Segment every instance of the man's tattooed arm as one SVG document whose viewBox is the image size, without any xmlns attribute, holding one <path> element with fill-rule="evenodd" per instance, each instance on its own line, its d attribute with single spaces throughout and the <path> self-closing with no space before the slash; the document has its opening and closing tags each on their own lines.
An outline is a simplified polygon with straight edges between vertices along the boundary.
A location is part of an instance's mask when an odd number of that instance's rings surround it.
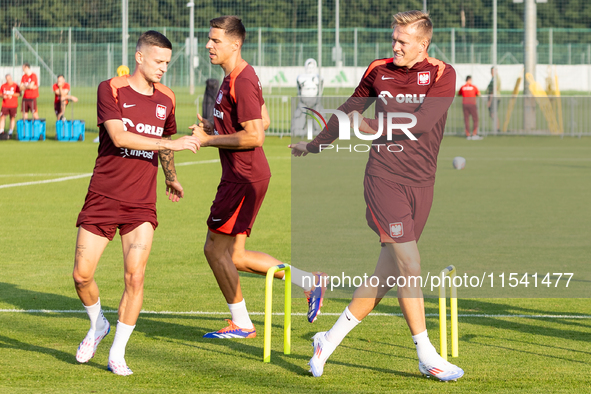
<svg viewBox="0 0 591 394">
<path fill-rule="evenodd" d="M 174 162 L 174 153 L 172 150 L 164 149 L 158 152 L 160 160 L 166 180 L 170 182 L 174 182 L 177 178 L 176 177 L 176 172 Z M 172 136 L 163 136 L 162 139 L 166 139 L 170 140 Z"/>
</svg>

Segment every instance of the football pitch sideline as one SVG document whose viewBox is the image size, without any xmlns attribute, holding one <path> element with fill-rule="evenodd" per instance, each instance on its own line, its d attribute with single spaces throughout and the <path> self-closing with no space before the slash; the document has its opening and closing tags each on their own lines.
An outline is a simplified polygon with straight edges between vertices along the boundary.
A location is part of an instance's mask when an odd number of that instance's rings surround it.
<svg viewBox="0 0 591 394">
<path fill-rule="evenodd" d="M 165 198 L 163 176 L 159 173 L 157 229 L 146 274 L 144 308 L 127 348 L 126 359 L 135 374 L 123 378 L 107 371 L 107 360 L 114 333 L 107 336 L 87 365 L 75 362 L 76 349 L 88 329 L 88 319 L 73 287 L 72 272 L 76 232 L 74 225 L 83 203 L 98 147 L 89 139 L 80 143 L 0 141 L 0 393 L 298 393 L 321 392 L 344 393 L 410 392 L 428 393 L 530 392 L 591 392 L 591 300 L 579 294 L 563 298 L 505 298 L 500 290 L 494 298 L 466 298 L 458 288 L 459 324 L 459 357 L 448 359 L 465 370 L 465 376 L 457 382 L 442 383 L 419 374 L 416 352 L 395 297 L 385 298 L 370 316 L 355 328 L 328 360 L 322 377 L 313 379 L 306 364 L 312 355 L 311 336 L 332 326 L 350 299 L 327 298 L 317 321 L 309 325 L 305 316 L 306 302 L 298 288 L 293 287 L 292 354 L 283 355 L 282 317 L 274 316 L 271 364 L 263 364 L 264 277 L 241 273 L 242 290 L 259 335 L 251 340 L 213 340 L 201 338 L 204 333 L 221 328 L 230 314 L 202 252 L 206 231 L 205 224 L 221 173 L 217 150 L 205 148 L 194 155 L 183 151 L 175 156 L 179 180 L 185 189 L 185 198 L 175 205 Z M 591 138 L 513 137 L 503 136 L 474 141 L 445 136 L 440 150 L 433 208 L 419 246 L 424 267 L 457 266 L 459 276 L 484 267 L 500 275 L 496 268 L 508 263 L 521 274 L 527 266 L 543 266 L 543 271 L 568 272 L 571 267 L 591 264 L 591 181 Z M 247 247 L 268 253 L 291 264 L 291 163 L 288 138 L 267 137 L 264 147 L 273 176 Z M 124 284 L 120 239 L 116 237 L 106 250 L 98 266 L 96 277 L 106 318 L 114 325 Z M 425 299 L 429 336 L 437 349 L 439 344 L 438 299 Z M 365 271 L 372 271 L 378 254 L 377 242 L 359 263 Z M 276 280 L 273 311 L 283 311 L 283 283 Z M 451 162 L 458 155 L 468 160 L 464 171 L 453 170 Z M 574 276 L 573 280 L 587 281 L 587 277 Z M 364 218 L 365 212 L 351 212 Z"/>
</svg>

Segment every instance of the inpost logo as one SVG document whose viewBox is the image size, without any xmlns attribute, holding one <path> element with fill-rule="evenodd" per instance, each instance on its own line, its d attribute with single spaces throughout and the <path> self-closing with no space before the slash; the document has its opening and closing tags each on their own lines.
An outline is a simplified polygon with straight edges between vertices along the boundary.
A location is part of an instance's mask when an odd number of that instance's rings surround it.
<svg viewBox="0 0 591 394">
<path fill-rule="evenodd" d="M 307 110 L 306 114 L 309 118 L 307 120 L 307 137 L 309 141 L 313 139 L 314 120 L 319 125 L 321 129 L 327 128 L 328 124 L 321 112 L 325 114 L 331 114 L 337 117 L 339 133 L 338 139 L 346 141 L 351 139 L 351 128 L 358 139 L 366 141 L 374 141 L 384 135 L 384 124 L 386 124 L 386 130 L 385 135 L 390 143 L 384 144 L 373 144 L 369 145 L 363 144 L 343 146 L 330 144 L 322 144 L 319 146 L 320 150 L 333 149 L 353 152 L 367 152 L 373 147 L 380 151 L 381 147 L 393 153 L 403 152 L 403 145 L 391 143 L 394 130 L 400 130 L 412 141 L 417 141 L 416 137 L 409 129 L 417 125 L 417 118 L 413 113 L 397 112 L 378 112 L 378 130 L 373 133 L 366 133 L 359 130 L 360 121 L 358 112 L 354 112 L 351 117 L 353 125 L 349 116 L 343 111 L 331 109 L 324 109 L 320 112 L 308 107 L 303 107 Z M 397 123 L 403 120 L 410 120 L 410 122 L 404 123 Z"/>
</svg>

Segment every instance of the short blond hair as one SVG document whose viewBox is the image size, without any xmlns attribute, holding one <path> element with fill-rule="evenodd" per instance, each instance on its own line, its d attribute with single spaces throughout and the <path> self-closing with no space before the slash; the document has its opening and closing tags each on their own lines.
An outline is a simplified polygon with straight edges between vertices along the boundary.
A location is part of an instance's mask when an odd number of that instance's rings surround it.
<svg viewBox="0 0 591 394">
<path fill-rule="evenodd" d="M 428 38 L 430 44 L 432 37 L 433 29 L 433 25 L 431 20 L 429 14 L 422 11 L 416 10 L 400 12 L 393 16 L 393 21 L 391 27 L 394 28 L 397 26 L 406 26 L 415 25 L 417 31 L 420 35 L 420 39 Z"/>
</svg>

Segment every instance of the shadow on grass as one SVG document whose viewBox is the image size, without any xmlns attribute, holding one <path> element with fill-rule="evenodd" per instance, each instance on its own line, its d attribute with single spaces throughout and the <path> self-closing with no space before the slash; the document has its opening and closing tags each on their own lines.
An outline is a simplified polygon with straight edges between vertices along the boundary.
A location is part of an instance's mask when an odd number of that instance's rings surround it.
<svg viewBox="0 0 591 394">
<path fill-rule="evenodd" d="M 50 293 L 45 293 L 21 288 L 18 286 L 10 283 L 0 282 L 0 301 L 9 304 L 13 305 L 15 309 L 28 310 L 79 310 L 85 312 L 80 300 L 76 297 L 71 297 Z M 117 307 L 103 305 L 103 310 L 117 309 Z M 80 317 L 87 319 L 86 313 L 81 312 Z M 58 313 L 54 315 L 62 316 L 64 314 Z M 72 284 L 72 292 L 75 293 Z M 67 316 L 73 316 L 70 312 Z"/>
<path fill-rule="evenodd" d="M 160 314 L 159 315 L 141 314 L 134 331 L 154 340 L 165 338 L 182 342 L 184 345 L 218 353 L 223 353 L 220 348 L 227 348 L 228 355 L 234 352 L 242 353 L 247 358 L 258 361 L 262 359 L 263 350 L 261 346 L 249 345 L 240 340 L 215 340 L 202 338 L 203 334 L 212 330 L 212 326 L 225 324 L 224 320 L 219 316 Z M 88 326 L 88 318 L 78 298 L 23 289 L 13 284 L 0 282 L 0 301 L 13 305 L 15 309 L 40 311 L 45 310 L 63 311 L 68 310 L 80 310 L 80 313 L 73 313 L 57 312 L 49 314 L 44 314 L 44 317 L 57 318 L 70 318 L 74 317 L 80 319 L 80 341 L 85 337 Z M 0 337 L 0 347 L 6 347 L 55 355 L 57 359 L 72 364 L 77 364 L 74 356 L 79 342 L 72 343 L 72 349 L 71 353 L 59 351 L 5 337 Z M 298 372 L 299 366 L 286 361 L 284 365 L 286 369 Z M 116 319 L 112 317 L 114 313 L 104 313 L 115 329 Z M 103 310 L 116 310 L 117 306 L 103 305 Z M 181 324 L 164 321 L 166 319 L 174 319 L 187 324 Z M 276 330 L 282 330 L 282 324 L 273 324 Z M 259 327 L 263 327 L 263 322 L 254 320 L 255 324 Z M 27 312 L 26 315 L 36 315 L 43 312 Z M 260 337 L 263 331 L 259 328 Z M 216 349 L 210 348 L 213 343 Z"/>
<path fill-rule="evenodd" d="M 204 334 L 212 330 L 211 326 L 217 323 L 222 326 L 227 323 L 218 316 L 196 316 L 160 314 L 156 315 L 141 315 L 143 328 L 139 329 L 148 337 L 164 339 L 174 341 L 178 345 L 191 347 L 216 354 L 230 355 L 241 352 L 243 358 L 262 363 L 263 349 L 262 339 L 264 322 L 253 318 L 254 327 L 260 327 L 257 333 L 257 345 L 250 345 L 254 341 L 250 339 L 215 339 L 203 338 Z M 298 357 L 292 354 L 286 357 L 282 363 L 276 364 L 288 370 L 300 374 L 306 374 L 307 370 L 302 369 L 301 364 L 289 363 L 289 358 Z M 186 321 L 187 325 L 167 322 L 163 319 L 172 319 Z M 282 323 L 272 324 L 276 332 L 282 332 L 283 328 Z M 210 320 L 214 324 L 207 324 Z M 200 325 L 206 323 L 204 327 Z M 271 353 L 275 355 L 276 351 Z"/>
<path fill-rule="evenodd" d="M 214 354 L 220 354 L 228 356 L 232 356 L 237 350 L 254 357 L 247 357 L 254 362 L 262 363 L 262 349 L 257 346 L 248 345 L 243 342 L 239 342 L 224 340 L 214 340 L 208 339 L 201 341 L 197 340 L 196 342 L 203 342 L 203 344 L 198 344 L 182 343 L 180 345 L 198 349 L 205 352 L 210 352 Z M 307 363 L 311 356 L 312 350 L 309 355 L 295 354 L 284 355 L 282 351 L 275 351 L 271 350 L 271 362 L 274 367 L 279 367 L 287 371 L 292 372 L 304 377 L 311 376 Z M 405 377 L 422 378 L 420 374 L 415 374 L 367 365 L 331 360 L 330 364 L 377 372 Z M 208 348 L 204 342 L 205 342 L 210 345 L 215 343 L 216 349 Z M 220 351 L 219 347 L 226 347 L 227 351 Z M 354 349 L 358 351 L 363 349 Z M 342 346 L 346 348 L 349 346 Z M 370 353 L 375 354 L 375 352 Z"/>
<path fill-rule="evenodd" d="M 491 343 L 500 339 L 489 335 L 464 335 L 459 339 L 464 342 L 468 342 L 480 346 L 505 350 L 509 352 L 515 352 L 549 358 L 553 360 L 557 359 L 588 365 L 588 361 L 577 360 L 555 355 L 557 354 L 549 354 L 548 348 L 558 350 L 591 355 L 591 352 L 569 348 L 565 348 L 544 344 L 534 343 L 526 341 L 504 338 L 501 340 L 504 341 L 514 343 L 520 345 L 538 345 L 543 346 L 546 351 L 547 352 L 539 353 L 508 346 L 504 346 L 492 344 Z M 481 341 L 478 339 L 484 339 Z"/>
<path fill-rule="evenodd" d="M 11 349 L 27 351 L 49 355 L 62 362 L 73 365 L 81 365 L 76 360 L 73 354 L 69 353 L 46 347 L 34 345 L 29 343 L 25 343 L 15 339 L 0 335 L 0 349 Z M 99 369 L 106 369 L 105 367 L 91 361 L 86 364 L 90 366 Z"/>
<path fill-rule="evenodd" d="M 502 339 L 508 341 L 525 346 L 540 346 L 539 352 L 495 345 L 486 345 L 517 352 L 545 357 L 555 358 L 580 363 L 579 360 L 552 355 L 548 353 L 549 348 L 559 351 L 568 351 L 576 353 L 591 354 L 591 352 L 582 350 L 564 348 L 543 343 L 543 337 L 570 340 L 588 344 L 589 340 L 588 330 L 591 329 L 591 322 L 587 319 L 563 319 L 532 317 L 526 317 L 526 315 L 554 315 L 587 316 L 583 313 L 563 310 L 559 312 L 500 302 L 498 298 L 493 302 L 480 299 L 458 300 L 460 314 L 524 315 L 519 321 L 507 321 L 506 318 L 490 316 L 459 317 L 459 332 L 462 333 L 462 322 L 474 325 L 525 334 L 532 335 L 532 338 L 541 338 L 536 341 L 523 341 L 515 339 Z M 437 316 L 439 312 L 438 298 L 425 298 L 425 310 L 427 314 Z M 399 306 L 385 305 L 379 304 L 372 313 L 388 313 L 400 315 L 401 311 Z M 459 337 L 460 343 L 465 342 L 480 343 L 477 338 L 488 338 L 489 342 L 494 338 L 484 335 L 467 335 Z M 376 350 L 381 350 L 381 354 L 385 354 L 387 346 L 392 347 L 397 345 L 371 340 L 377 345 Z M 432 343 L 437 346 L 438 340 L 438 331 L 435 327 L 430 330 Z M 331 299 L 331 302 L 342 303 L 344 307 L 350 303 L 350 299 Z M 542 320 L 546 322 L 551 321 L 560 326 L 554 327 L 548 327 L 538 324 Z M 346 338 L 341 347 L 349 347 Z M 391 319 L 403 319 L 403 316 L 392 316 Z M 365 351 L 352 346 L 356 351 Z M 411 335 L 407 330 L 404 334 Z M 338 320 L 335 316 L 334 321 Z"/>
<path fill-rule="evenodd" d="M 220 316 L 160 314 L 142 314 L 135 330 L 155 340 L 160 339 L 169 340 L 204 351 L 229 355 L 237 353 L 242 353 L 244 358 L 261 361 L 263 350 L 260 341 L 256 346 L 240 340 L 215 340 L 202 338 L 202 335 L 216 326 L 225 324 Z M 474 325 L 532 335 L 536 338 L 552 338 L 567 339 L 587 344 L 589 336 L 579 329 L 589 328 L 590 324 L 585 320 L 578 321 L 574 319 L 543 319 L 553 321 L 555 327 L 546 327 L 539 324 L 540 318 L 523 318 L 518 321 L 510 321 L 492 316 L 470 318 L 460 317 L 460 322 L 464 321 Z M 13 284 L 0 282 L 0 301 L 22 310 L 81 310 L 80 314 L 60 313 L 45 314 L 44 317 L 75 317 L 80 319 L 80 340 L 86 334 L 88 319 L 77 297 L 72 297 L 23 289 Z M 505 314 L 540 315 L 554 313 L 537 308 L 482 300 L 460 300 L 460 313 Z M 71 354 L 53 349 L 22 342 L 8 337 L 0 336 L 0 347 L 19 349 L 47 354 L 67 363 L 76 364 L 75 351 L 78 343 L 73 343 Z M 308 375 L 305 365 L 311 355 L 284 355 L 276 350 L 273 354 L 273 364 L 301 375 Z M 365 345 L 361 349 L 348 339 L 341 346 L 352 350 L 374 352 L 385 355 L 396 353 L 391 347 L 396 346 L 382 341 L 371 342 L 375 350 L 368 349 Z M 591 352 L 544 345 L 539 352 L 495 345 L 488 345 L 512 351 L 547 357 L 557 357 L 548 355 L 548 348 L 559 350 L 569 350 L 587 354 Z M 397 374 L 404 376 L 416 376 L 404 372 L 387 370 L 380 368 L 349 363 L 334 362 L 341 365 Z M 460 342 L 468 342 L 481 344 L 478 338 L 494 339 L 485 335 L 470 335 L 460 337 Z M 426 312 L 434 314 L 438 312 L 437 299 L 425 299 Z M 386 313 L 400 313 L 399 307 L 385 305 L 376 307 L 375 312 Z M 531 342 L 514 339 L 508 339 L 516 344 L 540 346 L 543 339 Z M 301 338 L 307 341 L 315 334 L 314 330 L 301 334 Z M 283 331 L 282 321 L 273 325 L 276 331 Z M 330 301 L 348 304 L 350 299 L 334 299 Z M 262 328 L 264 321 L 253 319 L 255 325 Z M 581 361 L 562 357 L 558 357 L 564 360 L 577 362 Z M 104 310 L 117 309 L 112 306 L 106 305 Z M 563 310 L 562 314 L 581 315 L 580 313 L 569 313 Z M 175 319 L 175 324 L 164 320 Z M 263 335 L 263 330 L 259 328 L 259 336 Z M 112 321 L 111 313 L 106 315 Z"/>
</svg>

